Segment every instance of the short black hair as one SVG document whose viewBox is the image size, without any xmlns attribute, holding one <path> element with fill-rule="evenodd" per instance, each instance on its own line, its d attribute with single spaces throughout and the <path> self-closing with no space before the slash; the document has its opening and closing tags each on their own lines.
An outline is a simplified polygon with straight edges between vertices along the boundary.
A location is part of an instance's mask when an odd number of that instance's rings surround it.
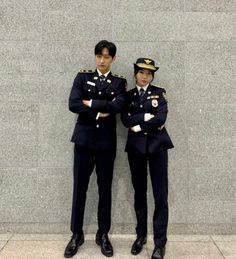
<svg viewBox="0 0 236 259">
<path fill-rule="evenodd" d="M 96 45 L 94 50 L 95 54 L 95 55 L 102 54 L 102 50 L 105 48 L 107 48 L 109 53 L 112 57 L 113 58 L 116 54 L 116 49 L 117 51 L 116 45 L 112 42 L 110 42 L 106 40 L 103 40 L 99 42 Z"/>
<path fill-rule="evenodd" d="M 136 75 L 139 71 L 144 69 L 145 68 L 141 68 L 136 66 L 134 68 L 134 73 L 135 77 Z M 154 80 L 154 75 L 155 71 L 149 70 L 152 74 Z"/>
</svg>

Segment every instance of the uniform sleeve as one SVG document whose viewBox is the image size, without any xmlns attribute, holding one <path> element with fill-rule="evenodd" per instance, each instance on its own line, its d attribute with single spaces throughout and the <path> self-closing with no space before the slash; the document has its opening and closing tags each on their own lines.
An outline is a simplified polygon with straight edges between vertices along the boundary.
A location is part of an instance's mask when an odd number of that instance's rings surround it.
<svg viewBox="0 0 236 259">
<path fill-rule="evenodd" d="M 97 112 L 92 110 L 87 106 L 84 105 L 82 101 L 83 99 L 83 93 L 82 89 L 84 82 L 84 75 L 79 73 L 78 73 L 75 79 L 74 80 L 72 88 L 70 93 L 69 100 L 69 109 L 71 112 L 80 114 L 81 113 L 85 114 L 90 118 L 95 120 L 97 115 Z"/>
<path fill-rule="evenodd" d="M 114 114 L 121 112 L 121 111 L 123 108 L 125 100 L 126 85 L 127 83 L 125 79 L 120 79 L 118 84 L 117 87 L 116 95 L 115 100 L 110 101 L 106 100 L 93 100 L 92 103 L 91 109 L 96 110 L 102 112 Z"/>
<path fill-rule="evenodd" d="M 136 125 L 141 124 L 144 122 L 144 113 L 132 114 L 132 113 L 129 107 L 130 101 L 129 102 L 128 92 L 125 97 L 125 104 L 121 114 L 121 120 L 124 126 L 128 128 L 132 127 Z"/>
<path fill-rule="evenodd" d="M 146 122 L 142 125 L 141 124 L 141 129 L 144 130 L 148 130 L 162 126 L 166 122 L 168 110 L 166 97 L 166 91 L 163 89 L 162 93 L 161 93 L 159 101 L 159 105 L 156 113 L 153 118 Z"/>
<path fill-rule="evenodd" d="M 125 127 L 130 128 L 128 127 L 133 127 L 133 126 L 142 124 L 144 121 L 144 113 L 140 113 L 133 115 L 129 114 L 131 113 L 123 112 L 125 113 L 122 113 L 121 119 Z"/>
</svg>

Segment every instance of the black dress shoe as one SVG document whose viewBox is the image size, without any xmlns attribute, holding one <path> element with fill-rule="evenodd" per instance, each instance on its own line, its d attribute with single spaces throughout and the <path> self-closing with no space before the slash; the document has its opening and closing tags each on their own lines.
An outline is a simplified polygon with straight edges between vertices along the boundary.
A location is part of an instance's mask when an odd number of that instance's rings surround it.
<svg viewBox="0 0 236 259">
<path fill-rule="evenodd" d="M 143 245 L 146 244 L 147 240 L 146 236 L 139 236 L 134 242 L 131 249 L 131 254 L 135 255 L 139 254 L 142 250 L 143 249 Z"/>
<path fill-rule="evenodd" d="M 84 242 L 84 235 L 83 233 L 81 234 L 73 234 L 70 241 L 69 242 L 66 248 L 64 253 L 64 257 L 68 258 L 72 257 L 77 253 L 79 246 L 81 246 Z"/>
<path fill-rule="evenodd" d="M 108 257 L 109 257 L 113 256 L 113 248 L 110 242 L 107 234 L 106 233 L 102 234 L 97 233 L 96 236 L 96 244 L 100 246 L 101 248 L 101 250 L 102 254 Z"/>
<path fill-rule="evenodd" d="M 155 247 L 155 248 L 152 255 L 151 259 L 163 259 L 165 254 L 165 247 L 161 248 L 160 248 Z"/>
</svg>

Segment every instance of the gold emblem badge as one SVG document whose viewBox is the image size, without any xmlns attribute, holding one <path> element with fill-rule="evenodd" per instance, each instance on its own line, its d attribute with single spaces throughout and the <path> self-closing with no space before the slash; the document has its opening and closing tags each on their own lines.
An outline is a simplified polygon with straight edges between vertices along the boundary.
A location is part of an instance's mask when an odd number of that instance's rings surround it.
<svg viewBox="0 0 236 259">
<path fill-rule="evenodd" d="M 150 64 L 152 61 L 148 59 L 143 60 L 147 63 L 145 64 Z"/>
</svg>

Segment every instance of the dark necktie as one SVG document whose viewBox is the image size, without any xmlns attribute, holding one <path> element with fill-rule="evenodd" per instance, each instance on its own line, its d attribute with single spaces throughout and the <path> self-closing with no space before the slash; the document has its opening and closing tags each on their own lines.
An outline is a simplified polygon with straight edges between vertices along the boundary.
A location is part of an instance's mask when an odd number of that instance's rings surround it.
<svg viewBox="0 0 236 259">
<path fill-rule="evenodd" d="M 145 92 L 143 88 L 142 87 L 139 91 L 139 100 L 142 101 L 144 96 Z"/>
<path fill-rule="evenodd" d="M 100 80 L 102 86 L 106 78 L 104 75 L 100 75 L 100 77 L 99 75 Z"/>
</svg>

